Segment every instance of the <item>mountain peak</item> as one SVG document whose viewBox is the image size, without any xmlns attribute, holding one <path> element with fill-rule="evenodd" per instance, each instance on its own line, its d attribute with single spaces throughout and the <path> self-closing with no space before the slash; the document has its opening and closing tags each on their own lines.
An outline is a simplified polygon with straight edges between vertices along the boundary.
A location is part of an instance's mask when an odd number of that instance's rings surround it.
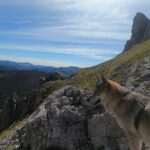
<svg viewBox="0 0 150 150">
<path fill-rule="evenodd" d="M 137 12 L 135 16 L 135 18 L 142 18 L 140 17 L 144 18 L 147 18 L 148 19 L 145 14 L 141 12 Z"/>
<path fill-rule="evenodd" d="M 142 13 L 140 12 L 138 12 L 135 16 L 133 20 L 133 23 L 132 30 L 136 29 L 134 28 L 138 28 L 138 30 L 142 29 L 140 30 L 144 29 L 143 30 L 147 27 L 146 26 L 150 20 Z M 136 31 L 131 31 L 134 32 Z"/>
<path fill-rule="evenodd" d="M 150 21 L 143 13 L 139 12 L 135 15 L 135 16 L 133 20 L 132 30 L 132 34 L 130 40 L 127 41 L 125 45 L 124 50 L 123 52 L 127 51 L 135 45 L 142 42 L 147 40 L 150 39 Z"/>
</svg>

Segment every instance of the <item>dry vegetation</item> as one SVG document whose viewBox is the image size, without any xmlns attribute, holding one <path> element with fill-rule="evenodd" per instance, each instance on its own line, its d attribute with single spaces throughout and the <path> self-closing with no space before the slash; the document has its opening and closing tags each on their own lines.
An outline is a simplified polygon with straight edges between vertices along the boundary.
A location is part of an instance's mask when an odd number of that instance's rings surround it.
<svg viewBox="0 0 150 150">
<path fill-rule="evenodd" d="M 109 78 L 113 79 L 119 82 L 122 82 L 126 75 L 129 71 L 131 66 L 132 65 L 147 56 L 150 56 L 150 40 L 147 41 L 137 45 L 127 52 L 125 53 L 123 53 L 117 56 L 113 59 L 102 64 L 97 65 L 93 67 L 87 69 L 83 69 L 76 74 L 72 79 L 70 82 L 81 88 L 93 87 L 94 86 L 96 81 L 96 77 L 95 74 L 100 72 L 101 73 L 102 73 Z"/>
</svg>

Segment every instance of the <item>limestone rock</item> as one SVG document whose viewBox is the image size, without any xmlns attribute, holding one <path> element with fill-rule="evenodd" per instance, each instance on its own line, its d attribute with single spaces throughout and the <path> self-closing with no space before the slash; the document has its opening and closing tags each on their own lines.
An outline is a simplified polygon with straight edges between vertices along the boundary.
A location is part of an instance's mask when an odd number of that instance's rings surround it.
<svg viewBox="0 0 150 150">
<path fill-rule="evenodd" d="M 91 94 L 91 90 L 81 90 L 73 86 L 67 86 L 49 96 L 28 119 L 26 123 L 22 128 L 17 130 L 14 134 L 6 138 L 3 142 L 8 143 L 3 148 L 4 150 L 10 147 L 14 147 L 12 148 L 18 147 L 15 149 L 34 150 L 49 149 L 51 150 L 58 149 L 73 150 L 94 150 L 102 148 L 106 148 L 112 150 L 120 148 L 123 150 L 124 146 L 129 147 L 124 137 L 120 140 L 122 133 L 118 126 L 115 122 L 115 120 L 112 121 L 112 117 L 106 113 L 104 116 L 99 114 L 102 113 L 101 109 L 96 110 L 95 108 L 91 107 L 87 107 L 88 103 L 86 103 Z"/>
<path fill-rule="evenodd" d="M 124 52 L 126 52 L 127 51 L 135 45 L 142 42 L 147 40 L 150 39 L 150 21 L 145 15 L 141 13 L 137 13 L 133 20 L 132 31 L 131 39 L 127 41 L 125 45 L 123 53 Z"/>
<path fill-rule="evenodd" d="M 148 96 L 150 96 L 150 91 L 149 93 L 150 87 L 150 57 L 148 56 L 146 57 L 142 60 L 141 60 L 133 65 L 132 65 L 130 70 L 128 74 L 127 73 L 126 78 L 123 84 L 130 89 L 134 90 Z"/>
<path fill-rule="evenodd" d="M 125 150 L 128 149 L 128 142 L 126 137 L 124 133 L 119 127 L 114 118 L 108 113 L 104 113 L 102 114 L 98 114 L 91 116 L 93 117 L 88 120 L 88 125 L 89 137 L 91 140 L 91 142 L 94 147 L 94 149 L 103 149 L 112 150 L 116 150 L 117 148 L 121 150 Z"/>
</svg>

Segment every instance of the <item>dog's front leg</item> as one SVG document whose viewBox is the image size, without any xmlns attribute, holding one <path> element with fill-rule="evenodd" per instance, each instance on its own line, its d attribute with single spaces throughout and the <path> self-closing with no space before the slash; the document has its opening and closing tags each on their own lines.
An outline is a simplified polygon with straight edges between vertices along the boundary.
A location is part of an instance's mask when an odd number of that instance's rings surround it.
<svg viewBox="0 0 150 150">
<path fill-rule="evenodd" d="M 142 140 L 138 138 L 133 136 L 134 135 L 128 135 L 129 142 L 130 148 L 130 150 L 142 150 Z"/>
</svg>

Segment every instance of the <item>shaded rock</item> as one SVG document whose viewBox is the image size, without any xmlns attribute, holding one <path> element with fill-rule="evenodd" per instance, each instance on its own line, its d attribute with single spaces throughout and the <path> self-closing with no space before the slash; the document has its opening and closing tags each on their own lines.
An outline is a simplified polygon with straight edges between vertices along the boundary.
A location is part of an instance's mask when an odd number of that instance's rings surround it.
<svg viewBox="0 0 150 150">
<path fill-rule="evenodd" d="M 49 94 L 50 94 L 55 90 L 56 86 L 54 86 L 55 82 L 51 81 L 51 82 L 46 83 L 39 88 L 32 91 L 25 96 L 19 97 L 18 97 L 16 93 L 12 93 L 5 101 L 5 102 L 0 110 L 0 132 L 7 128 L 14 122 L 22 119 L 28 115 L 28 116 L 32 114 L 39 106 Z M 58 83 L 58 87 L 59 85 L 61 87 L 62 85 Z"/>
<path fill-rule="evenodd" d="M 46 84 L 46 78 L 45 77 L 41 77 L 39 81 L 39 86 L 42 86 L 45 82 Z"/>
<path fill-rule="evenodd" d="M 147 40 L 150 39 L 150 20 L 142 13 L 137 13 L 133 20 L 132 31 L 131 39 L 127 41 L 125 45 L 123 53 L 124 52 L 126 52 L 127 51 L 135 45 L 142 42 Z"/>
<path fill-rule="evenodd" d="M 1 111 L 0 112 L 0 131 L 2 131 L 10 126 L 12 123 L 21 119 L 35 111 L 38 106 L 43 102 L 44 98 L 43 91 L 39 89 L 39 90 L 32 91 L 30 94 L 21 98 L 22 97 L 18 97 L 16 93 L 13 93 L 6 99 Z"/>
<path fill-rule="evenodd" d="M 128 149 L 128 141 L 125 135 L 121 129 L 118 126 L 115 120 L 112 116 L 107 113 L 102 113 L 104 114 L 98 114 L 91 116 L 93 117 L 88 120 L 88 127 L 89 135 L 88 135 L 91 140 L 91 142 L 94 147 L 95 150 L 100 149 L 115 150 L 117 149 L 124 150 Z"/>
<path fill-rule="evenodd" d="M 54 73 L 49 74 L 46 78 L 47 83 L 49 81 L 62 80 L 63 80 L 63 76 L 59 73 L 58 72 L 54 72 Z"/>
<path fill-rule="evenodd" d="M 5 102 L 5 103 L 2 110 L 0 114 L 0 131 L 1 131 L 6 128 L 17 119 L 18 114 L 19 115 L 17 110 L 18 110 L 19 105 L 19 101 L 18 97 L 16 93 L 12 93 L 7 99 Z"/>
</svg>

